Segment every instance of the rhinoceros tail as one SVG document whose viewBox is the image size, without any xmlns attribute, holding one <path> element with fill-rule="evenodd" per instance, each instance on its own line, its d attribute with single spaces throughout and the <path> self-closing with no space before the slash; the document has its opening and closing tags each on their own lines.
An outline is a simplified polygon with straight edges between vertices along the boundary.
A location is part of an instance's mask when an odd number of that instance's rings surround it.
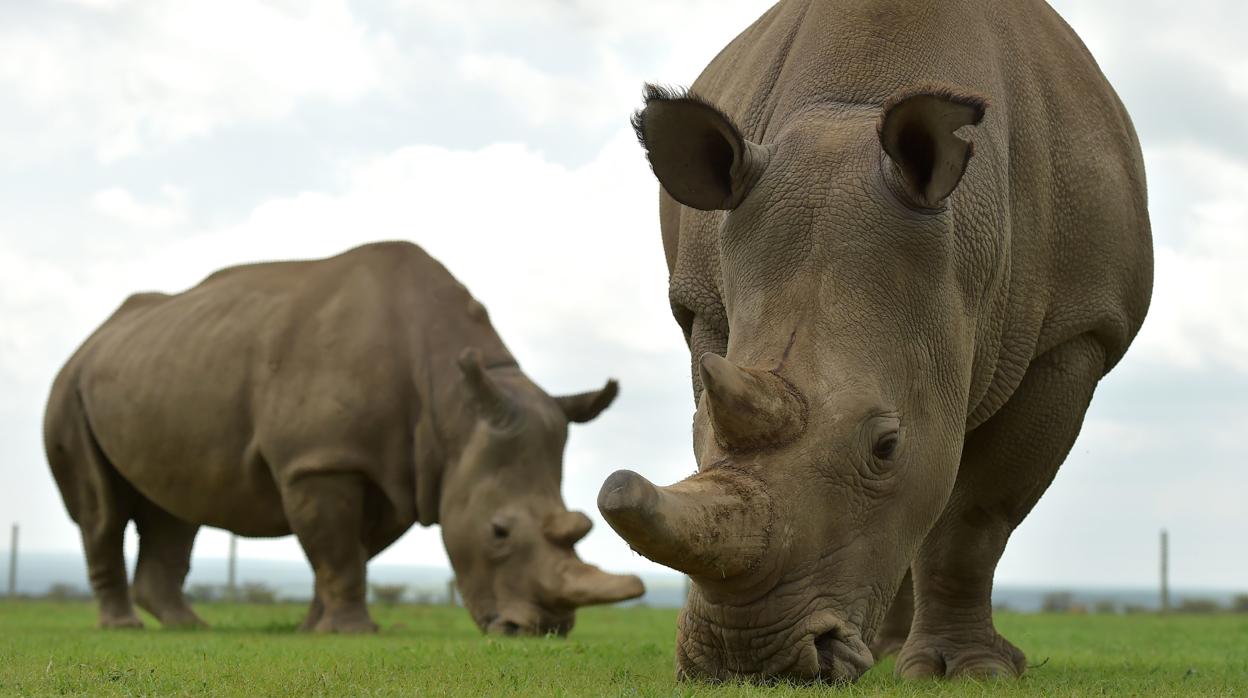
<svg viewBox="0 0 1248 698">
<path fill-rule="evenodd" d="M 70 518 L 79 524 L 84 512 L 101 506 L 101 497 L 108 497 L 118 476 L 112 464 L 101 447 L 91 427 L 80 390 L 75 386 L 64 385 L 59 377 L 45 414 L 44 429 L 45 454 Z"/>
</svg>

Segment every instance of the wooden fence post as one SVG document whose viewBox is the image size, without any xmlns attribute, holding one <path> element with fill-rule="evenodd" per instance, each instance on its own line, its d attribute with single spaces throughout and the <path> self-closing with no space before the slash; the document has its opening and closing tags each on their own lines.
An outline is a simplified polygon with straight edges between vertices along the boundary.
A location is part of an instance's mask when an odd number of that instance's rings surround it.
<svg viewBox="0 0 1248 698">
<path fill-rule="evenodd" d="M 228 601 L 235 602 L 238 600 L 236 577 L 237 563 L 237 536 L 231 532 L 229 542 L 229 549 L 227 567 L 227 574 L 226 597 Z"/>
<path fill-rule="evenodd" d="M 1160 535 L 1160 607 L 1161 613 L 1165 614 L 1170 611 L 1169 578 L 1168 580 L 1168 532 L 1163 528 Z"/>
<path fill-rule="evenodd" d="M 17 574 L 18 554 L 19 532 L 19 525 L 15 522 L 12 526 L 11 536 L 10 559 L 8 581 L 8 595 L 12 598 L 16 598 L 17 594 Z"/>
</svg>

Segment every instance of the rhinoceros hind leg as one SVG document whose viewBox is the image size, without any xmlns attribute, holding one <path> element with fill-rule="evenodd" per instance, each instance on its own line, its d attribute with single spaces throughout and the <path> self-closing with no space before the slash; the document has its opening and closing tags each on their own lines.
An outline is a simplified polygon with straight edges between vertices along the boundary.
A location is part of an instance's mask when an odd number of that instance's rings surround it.
<svg viewBox="0 0 1248 698">
<path fill-rule="evenodd" d="M 312 619 L 318 609 L 318 604 L 314 601 L 304 625 L 314 632 L 353 633 L 376 632 L 377 626 L 371 619 L 366 604 L 366 564 L 369 557 L 363 542 L 364 486 L 358 476 L 342 473 L 318 473 L 300 476 L 283 488 L 283 505 L 289 522 L 314 570 L 316 595 L 319 601 L 319 618 Z"/>
<path fill-rule="evenodd" d="M 1087 334 L 1061 344 L 1032 361 L 1015 393 L 999 412 L 967 437 L 957 480 L 947 508 L 925 540 L 913 566 L 916 608 L 911 632 L 897 659 L 896 673 L 904 678 L 970 676 L 1019 677 L 1026 668 L 1025 655 L 996 632 L 992 617 L 991 593 L 994 570 L 1011 533 L 1030 511 L 1051 482 L 1076 439 L 1097 382 L 1104 372 L 1105 353 L 1099 344 Z"/>
<path fill-rule="evenodd" d="M 79 522 L 87 560 L 89 580 L 98 603 L 98 624 L 100 628 L 140 629 L 144 627 L 134 610 L 130 596 L 123 546 L 124 533 L 128 519 L 115 520 L 106 514 L 98 519 L 94 516 L 83 517 Z"/>
<path fill-rule="evenodd" d="M 183 593 L 183 585 L 190 566 L 192 548 L 199 526 L 176 518 L 150 501 L 143 500 L 138 503 L 135 517 L 140 539 L 138 559 L 134 577 L 134 597 L 138 605 L 159 619 L 162 625 L 167 628 L 206 627 L 206 623 L 192 610 Z"/>
<path fill-rule="evenodd" d="M 106 458 L 92 434 L 86 419 L 74 402 L 70 414 L 63 414 L 64 428 L 53 435 L 47 445 L 47 455 L 68 509 L 79 527 L 87 565 L 89 581 L 98 603 L 98 625 L 102 628 L 142 628 L 143 624 L 135 613 L 131 600 L 123 548 L 124 532 L 130 521 L 135 492 Z"/>
</svg>

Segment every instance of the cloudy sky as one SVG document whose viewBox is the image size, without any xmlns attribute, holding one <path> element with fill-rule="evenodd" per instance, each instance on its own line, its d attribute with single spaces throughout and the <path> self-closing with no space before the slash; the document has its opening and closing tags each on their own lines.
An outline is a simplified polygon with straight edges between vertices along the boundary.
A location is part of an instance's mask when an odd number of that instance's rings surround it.
<svg viewBox="0 0 1248 698">
<path fill-rule="evenodd" d="M 654 182 L 626 122 L 646 79 L 687 85 L 722 46 L 771 4 L 765 0 L 442 0 L 213 2 L 66 1 L 0 4 L 0 523 L 21 522 L 25 550 L 80 550 L 44 460 L 40 435 L 41 412 L 52 377 L 77 344 L 131 291 L 184 289 L 215 268 L 247 261 L 329 255 L 366 241 L 401 238 L 417 242 L 445 263 L 488 306 L 499 330 L 531 375 L 551 392 L 586 390 L 612 375 L 622 382 L 622 397 L 599 421 L 574 429 L 567 457 L 565 499 L 600 523 L 580 547 L 583 557 L 617 570 L 654 571 L 601 523 L 593 503 L 600 483 L 612 470 L 629 466 L 664 484 L 690 474 L 688 356 L 667 305 Z M 1080 439 L 1053 487 L 1014 537 L 998 572 L 999 583 L 1147 586 L 1155 580 L 1157 531 L 1170 529 L 1175 586 L 1248 589 L 1248 459 L 1241 448 L 1248 425 L 1248 89 L 1248 5 L 1235 0 L 1182 5 L 1162 0 L 1063 0 L 1055 4 L 1088 44 L 1134 116 L 1147 161 L 1157 258 L 1156 286 L 1150 319 L 1124 363 L 1102 383 Z M 446 564 L 436 530 L 414 529 L 380 559 L 405 564 Z M 241 555 L 302 559 L 294 539 L 241 542 Z M 222 557 L 227 535 L 206 529 L 199 537 L 197 556 Z"/>
</svg>

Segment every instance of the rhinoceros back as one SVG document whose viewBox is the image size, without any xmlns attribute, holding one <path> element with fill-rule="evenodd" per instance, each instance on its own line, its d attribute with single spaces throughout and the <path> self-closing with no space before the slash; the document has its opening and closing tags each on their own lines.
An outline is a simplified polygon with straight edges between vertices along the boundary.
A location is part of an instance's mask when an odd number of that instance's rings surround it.
<svg viewBox="0 0 1248 698">
<path fill-rule="evenodd" d="M 94 438 L 116 471 L 146 497 L 183 519 L 252 535 L 288 534 L 277 483 L 314 470 L 355 470 L 375 483 L 403 519 L 414 520 L 414 429 L 429 398 L 420 391 L 441 352 L 431 332 L 438 331 L 455 351 L 469 342 L 483 347 L 497 360 L 510 357 L 489 325 L 469 318 L 471 296 L 445 269 L 413 244 L 379 242 L 326 259 L 249 265 L 219 271 L 185 292 L 146 304 L 134 313 L 121 309 L 89 339 L 72 362 L 71 380 Z"/>
<path fill-rule="evenodd" d="M 716 57 L 693 85 L 693 91 L 723 109 L 752 141 L 773 142 L 795 118 L 822 105 L 837 104 L 849 109 L 876 109 L 896 91 L 917 85 L 944 84 L 985 96 L 990 104 L 983 124 L 965 132 L 976 148 L 954 207 L 965 288 L 979 298 L 974 381 L 967 425 L 972 428 L 1000 407 L 1016 387 L 1031 360 L 1072 337 L 1090 333 L 1106 351 L 1105 372 L 1121 358 L 1143 322 L 1151 295 L 1152 257 L 1142 154 L 1127 112 L 1078 37 L 1043 0 L 914 2 L 902 0 L 783 0 L 742 33 Z M 687 210 L 663 193 L 660 207 L 669 269 L 680 283 L 698 285 L 700 293 L 723 293 L 717 239 L 724 213 Z M 709 322 L 727 326 L 722 316 Z"/>
</svg>

